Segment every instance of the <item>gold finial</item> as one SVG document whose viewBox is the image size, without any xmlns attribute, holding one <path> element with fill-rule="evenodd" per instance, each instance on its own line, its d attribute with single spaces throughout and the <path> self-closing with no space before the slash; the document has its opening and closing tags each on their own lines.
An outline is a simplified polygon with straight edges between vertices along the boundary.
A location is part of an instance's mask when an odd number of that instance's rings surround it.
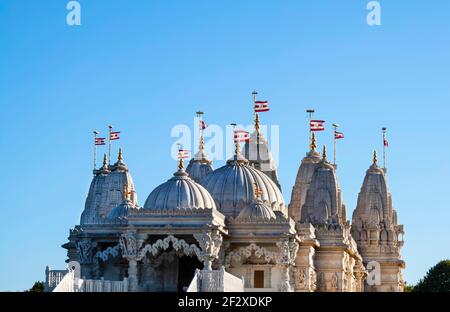
<svg viewBox="0 0 450 312">
<path fill-rule="evenodd" d="M 377 154 L 376 149 L 374 149 L 373 158 L 373 163 L 376 164 L 377 162 Z"/>
<path fill-rule="evenodd" d="M 118 159 L 119 162 L 122 162 L 123 159 L 122 150 L 123 149 L 119 148 Z"/>
<path fill-rule="evenodd" d="M 184 169 L 184 165 L 183 158 L 180 158 L 178 162 L 178 170 L 181 171 Z"/>
<path fill-rule="evenodd" d="M 322 157 L 323 161 L 326 161 L 327 160 L 326 156 L 327 158 L 326 151 L 326 147 L 324 144 L 323 148 Z"/>
<path fill-rule="evenodd" d="M 106 167 L 107 163 L 107 157 L 105 152 L 103 162 L 103 166 Z"/>
<path fill-rule="evenodd" d="M 259 114 L 257 113 L 255 113 L 255 117 L 254 122 L 255 122 L 254 126 L 256 131 L 259 133 L 260 128 L 259 121 Z"/>
<path fill-rule="evenodd" d="M 260 197 L 263 193 L 264 192 L 260 189 L 259 188 L 257 183 L 254 183 L 254 193 L 256 197 L 257 198 L 259 199 Z"/>
<path fill-rule="evenodd" d="M 311 141 L 310 146 L 311 150 L 315 150 L 317 146 L 316 145 L 316 140 L 314 132 L 312 132 Z"/>
<path fill-rule="evenodd" d="M 133 192 L 129 192 L 128 190 L 128 186 L 126 183 L 124 186 L 123 193 L 124 199 L 127 200 L 129 199 L 129 195 Z"/>
</svg>

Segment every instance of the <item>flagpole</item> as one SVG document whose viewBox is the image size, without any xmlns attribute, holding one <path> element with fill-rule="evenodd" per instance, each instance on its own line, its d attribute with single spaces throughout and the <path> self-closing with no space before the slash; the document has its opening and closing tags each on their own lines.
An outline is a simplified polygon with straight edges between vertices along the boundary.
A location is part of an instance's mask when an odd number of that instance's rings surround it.
<svg viewBox="0 0 450 312">
<path fill-rule="evenodd" d="M 234 141 L 235 145 L 235 149 L 236 147 L 235 154 L 235 159 L 237 159 L 237 155 L 239 151 L 240 148 L 239 143 L 237 140 L 235 143 Z M 233 128 L 233 142 L 234 140 L 235 132 L 237 124 L 236 123 L 232 123 L 230 124 Z"/>
<path fill-rule="evenodd" d="M 111 153 L 111 135 L 113 127 L 114 126 L 110 125 L 108 126 L 109 130 L 109 144 L 108 159 L 108 165 L 110 165 Z"/>
<path fill-rule="evenodd" d="M 196 113 L 197 117 L 199 120 L 199 125 L 198 123 L 199 129 L 199 133 L 200 137 L 199 144 L 199 150 L 202 150 L 203 148 L 203 130 L 202 117 L 204 114 L 205 113 L 201 111 L 197 111 Z"/>
<path fill-rule="evenodd" d="M 260 159 L 259 142 L 259 129 L 260 131 L 259 122 L 259 115 L 255 110 L 255 105 L 257 98 L 258 93 L 257 91 L 253 91 L 252 93 L 254 102 L 253 109 L 254 109 L 255 119 L 254 117 L 256 136 L 257 140 L 256 144 L 257 143 L 256 147 L 257 151 L 256 160 L 258 160 Z M 249 153 L 248 157 L 251 158 L 250 151 L 250 143 L 249 146 Z M 259 164 L 259 169 L 261 169 L 261 164 Z"/>
<path fill-rule="evenodd" d="M 99 132 L 95 130 L 94 132 L 93 130 L 94 138 L 94 172 L 96 169 L 96 165 L 97 149 L 97 144 L 96 144 L 98 133 L 99 135 Z"/>
<path fill-rule="evenodd" d="M 337 153 L 336 151 L 337 141 L 336 137 L 337 129 L 340 125 L 335 123 L 332 125 L 334 128 L 334 166 L 336 166 L 336 153 Z"/>
<path fill-rule="evenodd" d="M 313 131 L 311 129 L 311 123 L 313 116 L 313 115 L 315 112 L 315 110 L 313 109 L 309 109 L 306 111 L 309 115 L 309 124 L 310 140 L 310 147 L 312 151 L 313 147 L 312 149 L 313 143 L 313 136 L 312 138 L 313 134 Z"/>
<path fill-rule="evenodd" d="M 385 127 L 382 128 L 383 138 L 383 164 L 384 170 L 386 173 L 386 136 L 387 128 Z"/>
</svg>

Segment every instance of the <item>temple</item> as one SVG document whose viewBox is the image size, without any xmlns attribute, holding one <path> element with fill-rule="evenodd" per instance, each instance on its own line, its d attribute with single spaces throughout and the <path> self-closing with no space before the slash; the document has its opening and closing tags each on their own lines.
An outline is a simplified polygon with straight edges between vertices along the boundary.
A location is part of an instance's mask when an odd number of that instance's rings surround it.
<svg viewBox="0 0 450 312">
<path fill-rule="evenodd" d="M 272 158 L 268 142 L 259 129 L 259 116 L 255 113 L 255 130 L 241 152 L 240 142 L 236 142 L 234 155 L 215 170 L 204 149 L 204 140 L 202 131 L 198 148 L 185 170 L 183 159 L 179 159 L 174 173 L 168 172 L 166 179 L 149 193 L 143 206 L 139 205 L 135 188 L 130 171 L 120 150 L 115 164 L 109 165 L 105 156 L 102 166 L 93 172 L 93 177 L 79 224 L 70 230 L 68 241 L 63 246 L 67 251 L 68 270 L 46 270 L 46 290 L 57 292 L 183 292 L 261 291 L 278 292 L 328 292 L 403 291 L 402 269 L 406 266 L 399 253 L 403 243 L 403 226 L 398 224 L 397 216 L 387 184 L 386 171 L 378 166 L 375 153 L 372 164 L 366 173 L 351 223 L 347 218 L 347 212 L 337 174 L 337 166 L 328 161 L 325 146 L 320 154 L 316 149 L 316 139 L 312 132 L 309 150 L 301 162 L 288 205 L 283 197 L 275 163 Z"/>
</svg>

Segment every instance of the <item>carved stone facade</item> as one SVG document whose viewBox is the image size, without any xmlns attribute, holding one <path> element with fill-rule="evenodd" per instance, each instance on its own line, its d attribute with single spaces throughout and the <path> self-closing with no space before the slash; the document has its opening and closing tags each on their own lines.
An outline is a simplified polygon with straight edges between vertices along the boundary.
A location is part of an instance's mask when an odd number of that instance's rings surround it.
<svg viewBox="0 0 450 312">
<path fill-rule="evenodd" d="M 240 152 L 240 146 L 236 145 L 236 154 L 223 166 L 214 171 L 201 143 L 199 151 L 190 163 L 189 170 L 194 178 L 184 171 L 182 160 L 173 176 L 150 193 L 143 207 L 139 207 L 130 174 L 120 155 L 116 164 L 110 167 L 105 163 L 95 174 L 80 224 L 70 231 L 69 242 L 62 246 L 67 249 L 68 261 L 80 262 L 81 275 L 84 280 L 103 280 L 115 283 L 128 291 L 221 291 L 243 288 L 248 291 L 321 292 L 401 291 L 403 287 L 401 269 L 405 266 L 400 256 L 403 227 L 397 224 L 397 215 L 392 206 L 391 196 L 387 189 L 385 173 L 375 164 L 368 170 L 353 217 L 353 224 L 347 221 L 346 210 L 336 172 L 336 167 L 327 161 L 325 151 L 321 158 L 314 146 L 302 161 L 293 190 L 289 209 L 285 204 L 272 160 L 266 161 L 263 156 L 270 158 L 267 141 L 256 133 L 251 137 L 262 145 L 247 144 L 245 152 L 250 158 L 255 151 L 260 158 L 249 162 Z M 379 264 L 381 275 L 379 285 L 373 286 L 371 273 L 375 263 Z"/>
</svg>

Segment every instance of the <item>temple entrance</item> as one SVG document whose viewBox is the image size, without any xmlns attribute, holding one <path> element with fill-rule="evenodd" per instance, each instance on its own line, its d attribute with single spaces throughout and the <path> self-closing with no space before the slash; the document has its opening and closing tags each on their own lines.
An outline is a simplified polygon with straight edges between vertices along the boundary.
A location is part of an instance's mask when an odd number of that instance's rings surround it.
<svg viewBox="0 0 450 312">
<path fill-rule="evenodd" d="M 178 266 L 178 287 L 177 292 L 185 292 L 189 286 L 191 282 L 194 277 L 196 269 L 202 269 L 203 265 L 195 256 L 191 257 L 187 256 L 179 257 Z"/>
</svg>

